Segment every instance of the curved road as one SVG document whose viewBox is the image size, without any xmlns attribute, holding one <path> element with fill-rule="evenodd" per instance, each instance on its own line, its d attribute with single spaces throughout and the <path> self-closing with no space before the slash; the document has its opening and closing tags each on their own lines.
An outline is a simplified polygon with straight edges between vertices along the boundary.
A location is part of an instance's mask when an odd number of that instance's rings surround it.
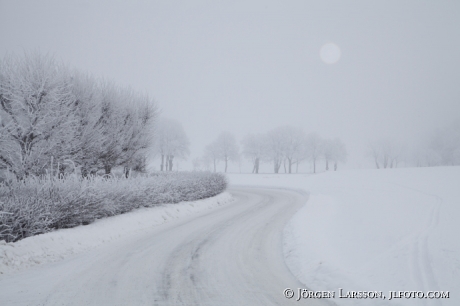
<svg viewBox="0 0 460 306">
<path fill-rule="evenodd" d="M 290 273 L 284 262 L 282 250 L 282 231 L 286 223 L 306 200 L 305 196 L 294 192 L 277 190 L 248 188 L 234 188 L 230 191 L 236 199 L 234 203 L 218 208 L 198 217 L 168 223 L 138 234 L 55 263 L 39 266 L 13 275 L 0 277 L 0 305 L 234 305 L 320 305 L 324 305 L 325 300 L 303 300 L 298 302 L 284 298 L 283 290 L 288 287 L 296 290 L 304 287 Z"/>
</svg>

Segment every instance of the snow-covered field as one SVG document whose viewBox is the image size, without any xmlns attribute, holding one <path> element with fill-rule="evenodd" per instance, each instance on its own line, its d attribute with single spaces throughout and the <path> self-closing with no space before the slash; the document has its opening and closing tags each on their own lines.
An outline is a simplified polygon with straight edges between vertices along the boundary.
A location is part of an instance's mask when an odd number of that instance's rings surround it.
<svg viewBox="0 0 460 306">
<path fill-rule="evenodd" d="M 382 170 L 356 170 L 322 173 L 314 175 L 300 174 L 258 174 L 229 174 L 230 183 L 235 185 L 275 187 L 300 190 L 309 194 L 309 200 L 294 216 L 284 229 L 284 251 L 287 264 L 294 275 L 310 290 L 328 290 L 338 292 L 340 287 L 345 291 L 382 291 L 387 300 L 332 299 L 339 305 L 460 305 L 460 240 L 457 236 L 460 231 L 460 167 L 440 167 L 436 168 L 413 168 Z M 119 239 L 127 239 L 147 229 L 177 218 L 193 218 L 234 200 L 228 192 L 205 200 L 140 209 L 121 215 L 97 221 L 90 225 L 57 231 L 24 239 L 15 243 L 0 242 L 0 274 L 8 274 L 42 263 L 50 262 L 97 247 L 105 243 Z M 433 291 L 450 291 L 450 299 L 394 299 L 389 302 L 389 291 Z"/>
<path fill-rule="evenodd" d="M 190 202 L 183 202 L 175 204 L 168 204 L 147 208 L 141 208 L 128 213 L 98 220 L 91 224 L 69 229 L 63 229 L 44 234 L 26 238 L 15 243 L 6 243 L 0 240 L 0 274 L 11 272 L 39 264 L 56 261 L 72 254 L 76 254 L 114 240 L 128 237 L 152 227 L 162 224 L 174 219 L 198 216 L 216 207 L 230 203 L 234 200 L 229 193 L 225 192 L 214 197 L 202 200 Z"/>
<path fill-rule="evenodd" d="M 308 202 L 291 220 L 285 229 L 284 238 L 284 250 L 287 263 L 294 275 L 311 290 L 331 290 L 337 292 L 342 287 L 344 293 L 348 291 L 382 291 L 388 299 L 380 300 L 335 298 L 334 302 L 340 305 L 460 305 L 460 187 L 460 167 L 439 167 L 435 168 L 413 168 L 382 170 L 355 170 L 323 173 L 314 175 L 298 174 L 258 174 L 229 174 L 230 184 L 279 187 L 304 190 L 310 194 Z M 450 299 L 394 299 L 388 301 L 390 291 L 405 291 L 450 291 Z"/>
</svg>

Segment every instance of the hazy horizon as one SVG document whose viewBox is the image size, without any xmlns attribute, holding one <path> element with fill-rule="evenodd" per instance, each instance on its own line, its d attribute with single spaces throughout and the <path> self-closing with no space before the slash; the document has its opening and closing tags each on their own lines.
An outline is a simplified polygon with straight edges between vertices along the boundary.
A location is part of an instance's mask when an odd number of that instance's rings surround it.
<svg viewBox="0 0 460 306">
<path fill-rule="evenodd" d="M 0 56 L 27 51 L 49 53 L 78 70 L 113 80 L 121 86 L 129 86 L 154 98 L 163 116 L 182 122 L 191 143 L 191 154 L 187 162 L 179 162 L 182 169 L 191 169 L 191 159 L 202 156 L 204 147 L 224 131 L 232 132 L 239 141 L 248 133 L 262 133 L 279 126 L 290 125 L 300 127 L 306 132 L 318 132 L 321 136 L 330 138 L 339 137 L 346 144 L 349 156 L 346 168 L 372 168 L 372 161 L 365 156 L 365 142 L 387 136 L 408 145 L 459 119 L 460 110 L 460 43 L 460 3 L 449 1 L 422 3 L 418 1 L 337 1 L 233 1 L 225 2 L 203 1 L 20 1 L 0 0 Z M 340 58 L 332 64 L 320 56 L 320 49 L 331 42 L 340 49 Z M 230 165 L 230 171 L 238 172 L 238 165 Z"/>
</svg>

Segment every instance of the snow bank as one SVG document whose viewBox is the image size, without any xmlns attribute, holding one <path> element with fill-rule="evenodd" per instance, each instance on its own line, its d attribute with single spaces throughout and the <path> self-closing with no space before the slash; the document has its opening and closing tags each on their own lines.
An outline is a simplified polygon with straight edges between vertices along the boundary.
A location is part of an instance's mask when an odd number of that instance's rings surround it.
<svg viewBox="0 0 460 306">
<path fill-rule="evenodd" d="M 230 183 L 239 184 L 302 189 L 310 193 L 308 202 L 292 219 L 285 229 L 284 238 L 284 250 L 287 263 L 293 274 L 311 290 L 332 290 L 338 293 L 338 289 L 360 291 L 381 291 L 389 298 L 389 291 L 450 291 L 450 299 L 407 299 L 379 300 L 334 298 L 334 302 L 343 305 L 460 305 L 460 238 L 460 167 L 441 167 L 437 168 L 413 168 L 382 170 L 363 170 L 332 172 L 310 175 L 230 175 Z"/>
<path fill-rule="evenodd" d="M 0 240 L 0 274 L 47 262 L 56 261 L 69 255 L 78 253 L 135 233 L 167 222 L 171 220 L 206 212 L 213 208 L 224 205 L 234 200 L 229 193 L 225 192 L 214 197 L 191 202 L 183 202 L 175 204 L 167 204 L 146 208 L 141 208 L 128 213 L 98 220 L 91 224 L 68 229 L 62 229 L 52 232 L 26 238 L 14 243 L 6 243 Z"/>
</svg>

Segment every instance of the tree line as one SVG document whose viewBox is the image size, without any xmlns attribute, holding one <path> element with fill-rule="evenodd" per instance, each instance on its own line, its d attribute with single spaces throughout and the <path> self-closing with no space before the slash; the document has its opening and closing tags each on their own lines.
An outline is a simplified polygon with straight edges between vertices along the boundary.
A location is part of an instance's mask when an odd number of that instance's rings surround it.
<svg viewBox="0 0 460 306">
<path fill-rule="evenodd" d="M 377 169 L 395 168 L 402 164 L 406 166 L 426 167 L 437 166 L 451 166 L 460 165 L 460 119 L 434 131 L 430 134 L 426 135 L 424 139 L 415 143 L 405 143 L 399 142 L 394 139 L 388 137 L 384 137 L 376 139 L 367 143 L 368 155 L 372 160 Z"/>
<path fill-rule="evenodd" d="M 80 168 L 83 176 L 102 170 L 109 175 L 114 167 L 121 166 L 127 168 L 145 169 L 146 155 L 153 142 L 152 127 L 157 115 L 157 107 L 149 97 L 138 93 L 129 88 L 122 88 L 109 81 L 98 79 L 69 68 L 49 55 L 25 54 L 21 56 L 7 55 L 0 61 L 0 168 L 14 174 L 19 179 L 32 175 L 37 175 L 63 173 L 68 169 Z"/>
<path fill-rule="evenodd" d="M 316 172 L 318 161 L 324 161 L 326 171 L 332 168 L 336 171 L 339 163 L 347 162 L 347 151 L 344 143 L 338 138 L 330 139 L 324 138 L 316 133 L 305 133 L 302 129 L 291 126 L 281 126 L 264 133 L 247 135 L 240 142 L 229 132 L 223 132 L 215 139 L 205 147 L 203 156 L 192 159 L 193 170 L 210 170 L 216 172 L 219 164 L 223 162 L 223 171 L 227 173 L 229 162 L 241 163 L 243 157 L 252 164 L 252 173 L 259 173 L 261 163 L 271 163 L 274 174 L 283 170 L 287 173 L 298 172 L 299 165 L 306 162 L 311 162 L 313 172 Z M 460 165 L 460 120 L 450 125 L 434 132 L 424 141 L 412 147 L 387 137 L 378 138 L 367 142 L 367 155 L 377 169 L 394 168 L 401 166 L 427 166 Z M 185 160 L 190 154 L 190 142 L 182 125 L 176 120 L 165 118 L 158 118 L 155 130 L 154 154 L 160 159 L 160 171 L 172 171 L 174 162 L 179 159 Z"/>
<path fill-rule="evenodd" d="M 224 164 L 224 172 L 227 172 L 228 166 L 228 162 L 238 162 L 242 156 L 252 164 L 252 173 L 259 173 L 261 163 L 270 163 L 274 173 L 279 173 L 282 166 L 285 173 L 290 173 L 297 172 L 300 164 L 306 161 L 312 162 L 313 172 L 316 173 L 317 169 L 317 164 L 319 160 L 325 160 L 325 170 L 330 170 L 330 164 L 333 164 L 334 170 L 337 170 L 338 162 L 346 162 L 347 154 L 344 143 L 339 138 L 331 139 L 322 138 L 316 133 L 307 134 L 301 128 L 290 126 L 281 126 L 261 134 L 250 134 L 244 137 L 241 142 L 242 150 L 240 154 L 238 142 L 230 132 L 223 132 L 212 142 L 206 147 L 201 162 L 206 167 L 212 165 L 213 171 L 216 171 L 217 164 L 222 161 Z M 196 164 L 201 161 L 195 161 Z"/>
<path fill-rule="evenodd" d="M 347 156 L 345 145 L 339 138 L 331 139 L 322 138 L 316 133 L 307 134 L 302 129 L 291 126 L 281 126 L 262 134 L 249 134 L 241 140 L 242 151 L 233 134 L 227 131 L 222 133 L 205 147 L 203 156 L 192 160 L 194 170 L 208 170 L 216 172 L 219 163 L 223 162 L 223 171 L 227 173 L 229 162 L 240 163 L 243 157 L 252 164 L 252 173 L 259 173 L 261 163 L 272 163 L 273 173 L 279 173 L 282 166 L 287 173 L 297 172 L 300 164 L 306 161 L 311 161 L 315 173 L 318 160 L 324 160 L 326 170 L 330 170 L 331 164 L 336 171 L 339 162 L 346 162 Z M 172 171 L 172 163 L 175 158 L 185 159 L 190 155 L 189 147 L 190 143 L 182 126 L 178 121 L 165 118 L 160 118 L 156 127 L 154 151 L 160 162 L 160 171 Z"/>
</svg>

